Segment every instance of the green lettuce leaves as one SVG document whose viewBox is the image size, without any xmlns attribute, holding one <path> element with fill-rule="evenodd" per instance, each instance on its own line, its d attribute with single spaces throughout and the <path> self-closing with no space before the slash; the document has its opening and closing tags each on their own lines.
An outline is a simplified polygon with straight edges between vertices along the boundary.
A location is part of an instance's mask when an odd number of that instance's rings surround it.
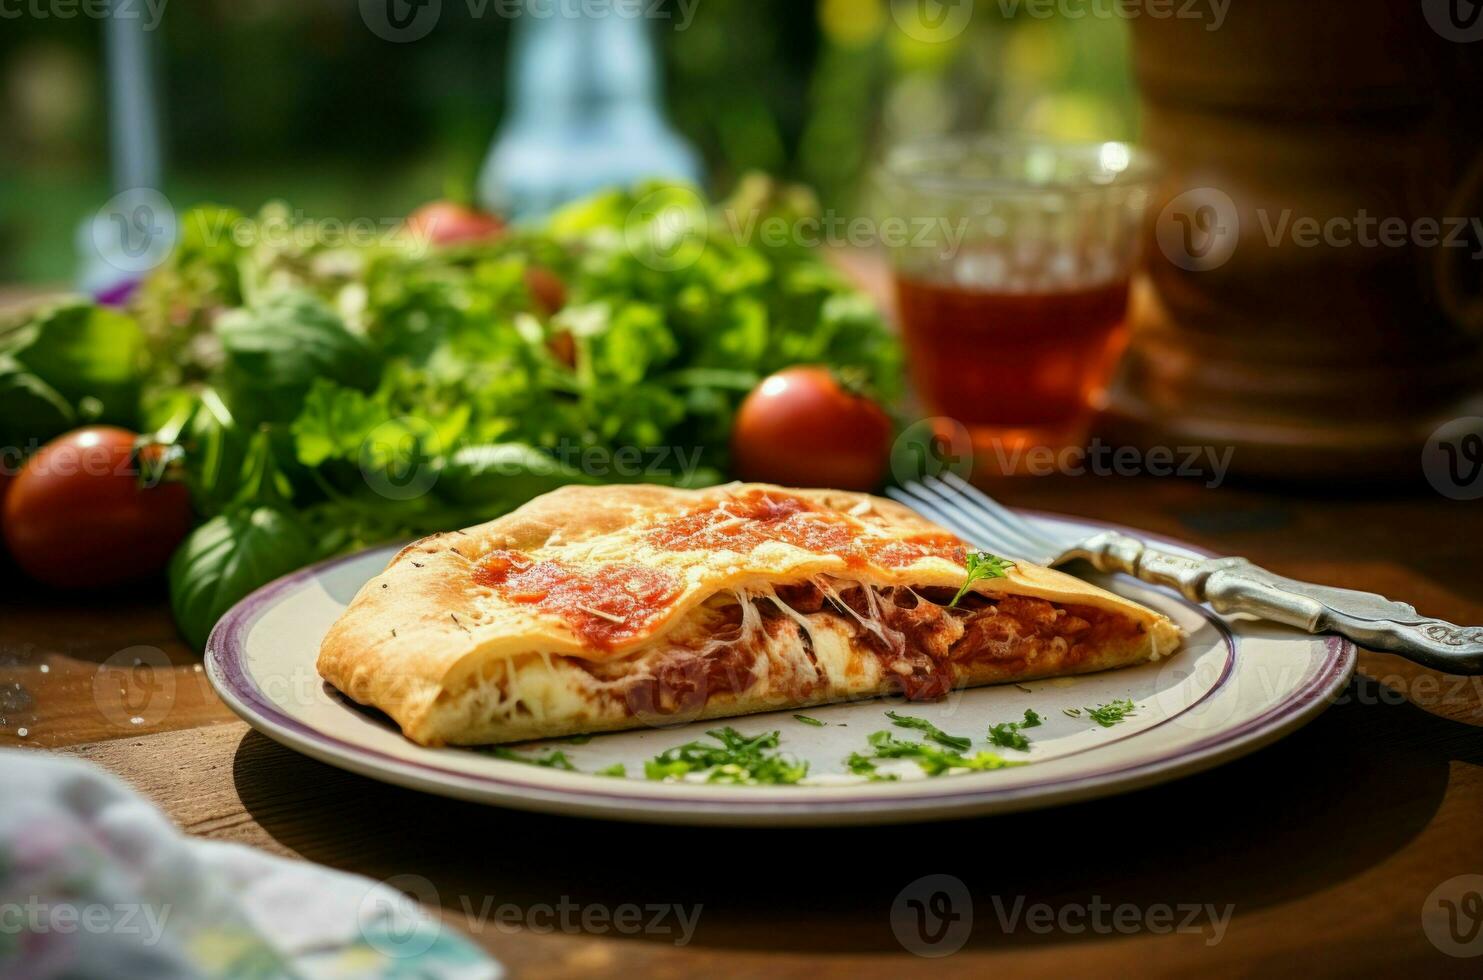
<svg viewBox="0 0 1483 980">
<path fill-rule="evenodd" d="M 753 181 L 739 202 L 712 208 L 692 187 L 664 182 L 602 193 L 492 241 L 434 249 L 392 228 L 366 244 L 320 241 L 317 227 L 276 202 L 253 217 L 213 205 L 182 214 L 176 252 L 140 287 L 127 314 L 79 301 L 54 306 L 0 339 L 0 438 L 24 446 L 95 418 L 140 428 L 168 447 L 172 476 L 187 483 L 201 523 L 170 566 L 171 600 L 186 636 L 199 646 L 223 610 L 272 578 L 339 551 L 489 520 L 561 485 L 641 482 L 701 486 L 725 479 L 732 422 L 743 397 L 766 375 L 798 363 L 824 364 L 859 377 L 885 403 L 898 393 L 900 350 L 875 309 L 816 250 L 755 242 L 747 229 L 771 214 L 804 214 L 812 198 Z M 551 310 L 552 282 L 566 305 Z"/>
</svg>

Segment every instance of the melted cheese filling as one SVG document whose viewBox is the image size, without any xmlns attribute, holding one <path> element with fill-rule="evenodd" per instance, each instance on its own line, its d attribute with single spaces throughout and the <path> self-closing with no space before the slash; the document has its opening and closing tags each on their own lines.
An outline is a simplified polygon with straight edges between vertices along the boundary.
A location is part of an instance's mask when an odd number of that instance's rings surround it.
<svg viewBox="0 0 1483 980">
<path fill-rule="evenodd" d="M 1143 627 L 1132 620 L 1079 607 L 1062 608 L 1043 601 L 1006 597 L 975 609 L 948 609 L 907 589 L 881 590 L 849 580 L 821 576 L 789 589 L 787 602 L 767 583 L 713 597 L 647 650 L 621 660 L 597 661 L 540 653 L 492 664 L 490 674 L 446 701 L 448 728 L 509 731 L 510 739 L 632 726 L 633 719 L 657 725 L 685 722 L 704 715 L 724 715 L 742 697 L 749 711 L 804 706 L 879 694 L 887 683 L 899 684 L 910 699 L 930 700 L 945 695 L 967 664 L 990 662 L 1010 671 L 1035 672 L 1045 665 L 1074 668 L 1079 659 L 1108 640 L 1142 639 Z"/>
</svg>

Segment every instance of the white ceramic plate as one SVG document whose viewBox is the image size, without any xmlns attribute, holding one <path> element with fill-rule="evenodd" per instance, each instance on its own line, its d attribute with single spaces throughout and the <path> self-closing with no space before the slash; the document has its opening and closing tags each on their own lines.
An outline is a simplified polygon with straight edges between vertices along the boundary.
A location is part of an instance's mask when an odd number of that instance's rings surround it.
<svg viewBox="0 0 1483 980">
<path fill-rule="evenodd" d="M 574 773 L 499 759 L 474 750 L 422 748 L 405 739 L 386 717 L 356 707 L 319 679 L 314 667 L 320 640 L 363 583 L 383 569 L 397 549 L 384 548 L 302 570 L 259 591 L 234 608 L 213 631 L 206 654 L 207 675 L 222 698 L 258 731 L 313 758 L 370 777 L 428 792 L 530 810 L 635 821 L 729 825 L 784 825 L 907 822 L 1021 810 L 1118 793 L 1211 767 L 1275 740 L 1316 716 L 1346 684 L 1356 658 L 1350 643 L 1250 621 L 1223 618 L 1168 591 L 1119 576 L 1098 583 L 1170 615 L 1188 634 L 1183 650 L 1162 663 L 1090 676 L 960 691 L 938 704 L 908 704 L 895 697 L 807 710 L 823 727 L 801 722 L 788 712 L 599 736 L 581 745 L 558 741 L 519 749 L 535 757 L 559 748 L 581 772 Z M 844 760 L 853 752 L 866 751 L 868 734 L 890 727 L 889 709 L 930 720 L 951 734 L 974 738 L 973 751 L 988 749 L 988 726 L 1022 719 L 1027 708 L 1041 715 L 1029 752 L 994 750 L 1027 766 L 925 778 L 913 762 L 893 762 L 880 770 L 903 774 L 899 782 L 868 782 L 849 776 Z M 781 749 L 810 764 L 810 779 L 795 786 L 740 786 L 644 780 L 644 762 L 667 748 L 705 737 L 704 731 L 728 724 L 746 734 L 780 731 Z M 1114 727 L 1102 728 L 1086 717 L 1086 708 L 1131 699 L 1138 711 Z M 1106 526 L 1043 514 L 1025 515 L 1061 530 Z M 629 778 L 589 775 L 617 763 L 625 764 Z M 1191 547 L 1141 533 L 1172 551 L 1201 554 Z"/>
</svg>

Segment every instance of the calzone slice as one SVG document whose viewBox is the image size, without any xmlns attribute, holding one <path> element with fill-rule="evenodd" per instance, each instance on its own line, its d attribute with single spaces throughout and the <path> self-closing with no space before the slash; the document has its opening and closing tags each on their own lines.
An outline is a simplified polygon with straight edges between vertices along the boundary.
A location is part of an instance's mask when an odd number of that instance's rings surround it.
<svg viewBox="0 0 1483 980">
<path fill-rule="evenodd" d="M 424 539 L 399 553 L 384 572 L 366 585 L 323 640 L 317 670 L 344 695 L 389 714 L 408 738 L 425 745 L 476 745 L 626 729 L 805 706 L 896 692 L 912 700 L 939 699 L 955 688 L 1099 671 L 1160 658 L 1179 647 L 1181 632 L 1166 616 L 1059 572 L 1018 561 L 1000 577 L 976 579 L 953 606 L 966 578 L 964 543 L 894 502 L 862 494 L 732 484 L 699 492 L 647 486 L 571 487 L 547 495 L 490 524 Z"/>
</svg>

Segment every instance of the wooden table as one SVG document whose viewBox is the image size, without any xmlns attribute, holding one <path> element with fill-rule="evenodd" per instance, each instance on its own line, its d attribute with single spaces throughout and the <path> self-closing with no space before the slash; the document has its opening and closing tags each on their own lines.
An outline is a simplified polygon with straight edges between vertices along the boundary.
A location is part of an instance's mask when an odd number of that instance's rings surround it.
<svg viewBox="0 0 1483 980">
<path fill-rule="evenodd" d="M 215 699 L 194 655 L 178 641 L 156 587 L 108 599 L 48 595 L 13 584 L 0 601 L 0 741 L 76 752 L 123 776 L 158 803 L 187 833 L 250 844 L 380 878 L 411 874 L 430 881 L 443 914 L 524 977 L 598 975 L 822 977 L 867 975 L 1094 976 L 1197 970 L 1206 975 L 1384 972 L 1416 967 L 1440 975 L 1477 975 L 1483 960 L 1445 957 L 1426 937 L 1420 911 L 1432 891 L 1457 876 L 1483 872 L 1483 681 L 1440 677 L 1388 656 L 1366 654 L 1346 696 L 1303 732 L 1215 771 L 1126 796 L 1048 811 L 919 827 L 770 831 L 650 828 L 532 815 L 459 803 L 385 786 L 300 757 L 246 728 Z M 1132 524 L 1256 559 L 1281 573 L 1387 593 L 1454 621 L 1483 623 L 1483 507 L 1421 492 L 1389 499 L 1270 493 L 1177 480 L 1085 477 L 1026 478 L 995 489 L 1014 503 Z M 904 886 L 933 872 L 956 875 L 972 892 L 973 933 L 965 948 L 944 959 L 922 959 L 902 949 L 891 929 L 889 909 Z M 702 909 L 692 943 L 677 948 L 673 936 L 543 932 L 544 919 L 515 930 L 486 912 L 508 903 L 527 911 L 564 900 L 584 907 L 676 903 Z M 1162 906 L 1210 905 L 1235 912 L 1218 944 L 1206 916 L 1195 933 L 1040 931 L 999 919 L 1021 900 L 1058 911 L 1130 904 L 1137 919 Z M 174 665 L 168 672 L 132 673 L 99 665 L 132 661 L 137 646 L 158 648 Z M 159 692 L 174 683 L 165 711 L 158 710 Z"/>
</svg>

